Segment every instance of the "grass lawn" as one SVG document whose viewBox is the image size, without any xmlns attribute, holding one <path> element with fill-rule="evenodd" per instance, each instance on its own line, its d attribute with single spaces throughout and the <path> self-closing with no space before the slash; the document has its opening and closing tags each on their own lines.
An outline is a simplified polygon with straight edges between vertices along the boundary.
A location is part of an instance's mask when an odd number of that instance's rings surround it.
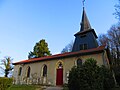
<svg viewBox="0 0 120 90">
<path fill-rule="evenodd" d="M 37 90 L 37 88 L 39 88 L 38 90 L 40 90 L 40 88 L 40 87 L 32 85 L 13 85 L 8 89 L 6 90 Z M 41 90 L 42 90 L 42 89 L 41 88 Z"/>
</svg>

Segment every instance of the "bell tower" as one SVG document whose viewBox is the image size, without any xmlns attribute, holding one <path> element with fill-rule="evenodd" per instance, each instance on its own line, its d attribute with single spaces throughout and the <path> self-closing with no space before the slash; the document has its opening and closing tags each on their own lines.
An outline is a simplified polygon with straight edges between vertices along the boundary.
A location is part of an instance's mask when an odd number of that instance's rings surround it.
<svg viewBox="0 0 120 90">
<path fill-rule="evenodd" d="M 96 39 L 98 38 L 94 30 L 95 29 L 92 29 L 89 21 L 86 14 L 84 6 L 83 5 L 83 10 L 81 24 L 80 25 L 81 27 L 79 32 L 78 32 L 74 35 L 75 37 L 74 46 L 73 44 L 72 52 L 76 52 L 77 51 L 89 49 L 96 48 L 98 47 L 98 43 Z"/>
</svg>

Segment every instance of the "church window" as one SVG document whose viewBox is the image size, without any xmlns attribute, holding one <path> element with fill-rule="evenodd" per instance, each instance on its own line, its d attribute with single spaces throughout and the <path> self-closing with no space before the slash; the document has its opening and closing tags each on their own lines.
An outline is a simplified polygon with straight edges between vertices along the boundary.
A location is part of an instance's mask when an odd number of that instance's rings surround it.
<svg viewBox="0 0 120 90">
<path fill-rule="evenodd" d="M 83 60 L 79 59 L 77 61 L 77 66 L 81 66 L 82 65 L 82 61 Z"/>
<path fill-rule="evenodd" d="M 19 69 L 18 75 L 21 76 L 22 68 L 21 66 Z"/>
<path fill-rule="evenodd" d="M 88 48 L 87 44 L 80 44 L 80 50 L 84 50 L 88 49 Z"/>
<path fill-rule="evenodd" d="M 87 44 L 84 44 L 84 50 L 88 49 L 87 48 Z"/>
<path fill-rule="evenodd" d="M 58 67 L 59 68 L 63 68 L 62 62 L 59 62 Z"/>
<path fill-rule="evenodd" d="M 83 44 L 80 44 L 80 50 L 83 50 Z"/>
<path fill-rule="evenodd" d="M 47 75 L 47 65 L 44 65 L 43 70 L 43 76 L 46 77 Z"/>
<path fill-rule="evenodd" d="M 27 77 L 30 77 L 30 71 L 31 71 L 30 67 L 28 67 L 27 72 Z"/>
</svg>

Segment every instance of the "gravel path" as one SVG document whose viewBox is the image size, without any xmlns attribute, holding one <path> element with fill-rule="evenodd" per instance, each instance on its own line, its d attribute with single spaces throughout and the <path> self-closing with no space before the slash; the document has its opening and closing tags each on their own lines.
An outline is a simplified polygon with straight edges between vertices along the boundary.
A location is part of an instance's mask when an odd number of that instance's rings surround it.
<svg viewBox="0 0 120 90">
<path fill-rule="evenodd" d="M 43 90 L 62 90 L 64 88 L 60 87 L 47 87 L 47 88 Z"/>
</svg>

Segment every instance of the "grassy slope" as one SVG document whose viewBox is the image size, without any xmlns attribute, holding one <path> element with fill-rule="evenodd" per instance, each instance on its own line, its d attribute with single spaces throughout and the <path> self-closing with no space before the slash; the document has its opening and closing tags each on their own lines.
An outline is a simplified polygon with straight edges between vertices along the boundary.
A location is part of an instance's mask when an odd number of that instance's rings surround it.
<svg viewBox="0 0 120 90">
<path fill-rule="evenodd" d="M 14 85 L 7 90 L 36 90 L 36 87 L 31 85 Z"/>
</svg>

